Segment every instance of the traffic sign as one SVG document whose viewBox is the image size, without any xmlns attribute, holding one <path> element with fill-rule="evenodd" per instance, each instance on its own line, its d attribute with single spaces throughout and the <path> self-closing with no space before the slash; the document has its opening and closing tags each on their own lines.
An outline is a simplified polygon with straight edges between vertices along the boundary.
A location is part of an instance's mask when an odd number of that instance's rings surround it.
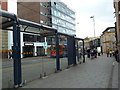
<svg viewBox="0 0 120 90">
<path fill-rule="evenodd" d="M 47 42 L 43 42 L 43 47 L 46 48 L 47 46 Z"/>
</svg>

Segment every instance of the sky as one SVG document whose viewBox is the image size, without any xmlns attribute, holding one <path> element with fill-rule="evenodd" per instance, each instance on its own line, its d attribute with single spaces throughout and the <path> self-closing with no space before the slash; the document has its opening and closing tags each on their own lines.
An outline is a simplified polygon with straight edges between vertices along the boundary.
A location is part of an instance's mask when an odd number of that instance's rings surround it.
<svg viewBox="0 0 120 90">
<path fill-rule="evenodd" d="M 94 35 L 94 30 L 93 19 L 89 17 L 94 16 L 95 18 L 95 36 L 100 36 L 104 30 L 108 27 L 114 27 L 115 20 L 114 16 L 116 15 L 114 13 L 113 0 L 88 0 L 90 1 L 86 0 L 60 0 L 63 2 L 70 8 L 75 11 L 76 15 L 76 33 L 77 37 L 83 38 L 88 37 L 93 37 Z M 11 1 L 15 2 L 18 0 L 7 0 L 10 2 L 8 6 L 11 5 L 12 5 L 9 11 L 12 12 L 17 13 L 17 10 L 15 11 L 14 7 L 18 8 L 17 7 L 14 2 L 13 4 Z M 57 0 L 51 0 L 54 1 L 59 1 Z M 27 1 L 31 1 L 33 0 L 29 0 Z M 40 0 L 35 0 L 38 1 Z"/>
<path fill-rule="evenodd" d="M 94 16 L 95 18 L 95 36 L 100 36 L 104 30 L 108 27 L 114 27 L 115 20 L 114 16 L 116 15 L 114 13 L 113 0 L 88 0 L 90 1 L 86 0 L 60 0 L 63 2 L 70 8 L 76 12 L 76 33 L 77 37 L 83 38 L 88 37 L 93 37 L 94 35 L 94 30 L 93 19 L 89 17 Z"/>
</svg>

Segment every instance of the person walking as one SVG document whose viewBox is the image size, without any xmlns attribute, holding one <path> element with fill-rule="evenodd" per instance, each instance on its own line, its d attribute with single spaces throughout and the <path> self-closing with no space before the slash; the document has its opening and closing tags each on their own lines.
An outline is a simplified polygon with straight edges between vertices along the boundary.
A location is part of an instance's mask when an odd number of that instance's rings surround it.
<svg viewBox="0 0 120 90">
<path fill-rule="evenodd" d="M 112 57 L 112 50 L 109 51 L 110 57 Z"/>
<path fill-rule="evenodd" d="M 92 59 L 94 59 L 94 50 L 92 49 L 90 50 L 91 58 Z"/>
<path fill-rule="evenodd" d="M 107 51 L 107 57 L 109 57 L 109 48 Z"/>
<path fill-rule="evenodd" d="M 90 49 L 88 49 L 87 52 L 87 57 L 90 58 Z"/>
<path fill-rule="evenodd" d="M 7 53 L 9 53 L 9 59 L 12 59 L 12 51 L 11 50 Z"/>
<path fill-rule="evenodd" d="M 94 57 L 97 58 L 97 51 L 98 50 L 94 49 Z"/>
<path fill-rule="evenodd" d="M 117 49 L 114 53 L 115 58 L 118 63 L 119 63 L 119 57 L 118 59 L 119 54 L 118 56 L 118 51 Z"/>
<path fill-rule="evenodd" d="M 98 52 L 97 54 L 97 49 L 95 49 L 96 59 L 98 55 L 97 56 Z"/>
<path fill-rule="evenodd" d="M 101 53 L 101 51 L 97 51 L 98 55 L 99 57 Z"/>
</svg>

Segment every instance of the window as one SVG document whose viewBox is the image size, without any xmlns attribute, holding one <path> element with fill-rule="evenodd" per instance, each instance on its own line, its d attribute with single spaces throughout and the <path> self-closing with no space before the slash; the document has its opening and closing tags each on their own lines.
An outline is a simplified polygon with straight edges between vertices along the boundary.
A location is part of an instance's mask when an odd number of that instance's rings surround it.
<svg viewBox="0 0 120 90">
<path fill-rule="evenodd" d="M 44 42 L 44 40 L 45 42 L 44 37 L 37 36 L 37 42 Z"/>
<path fill-rule="evenodd" d="M 40 23 L 45 24 L 47 24 L 47 22 L 42 20 L 40 20 Z"/>
<path fill-rule="evenodd" d="M 46 16 L 48 15 L 44 12 L 41 12 L 39 13 L 45 16 Z"/>
<path fill-rule="evenodd" d="M 40 5 L 46 8 L 48 7 L 48 4 L 44 3 L 45 2 L 40 2 Z"/>
<path fill-rule="evenodd" d="M 44 23 L 44 21 L 42 20 L 40 20 L 40 23 Z"/>
<path fill-rule="evenodd" d="M 54 5 L 56 5 L 56 2 L 54 2 Z"/>
<path fill-rule="evenodd" d="M 24 34 L 23 35 L 23 41 L 26 42 L 36 42 L 36 37 L 34 35 Z"/>
<path fill-rule="evenodd" d="M 57 16 L 56 10 L 54 10 L 54 15 Z"/>
</svg>

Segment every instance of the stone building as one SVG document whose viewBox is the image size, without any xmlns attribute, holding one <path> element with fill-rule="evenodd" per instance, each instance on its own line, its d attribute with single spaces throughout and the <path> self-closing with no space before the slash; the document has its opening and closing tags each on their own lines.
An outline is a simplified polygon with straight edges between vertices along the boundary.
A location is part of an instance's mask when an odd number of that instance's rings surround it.
<svg viewBox="0 0 120 90">
<path fill-rule="evenodd" d="M 104 53 L 106 53 L 108 49 L 111 50 L 113 50 L 114 51 L 116 46 L 116 42 L 115 33 L 115 27 L 110 27 L 106 28 L 103 32 L 101 36 L 101 42 L 102 40 L 101 44 L 103 52 Z"/>
</svg>

